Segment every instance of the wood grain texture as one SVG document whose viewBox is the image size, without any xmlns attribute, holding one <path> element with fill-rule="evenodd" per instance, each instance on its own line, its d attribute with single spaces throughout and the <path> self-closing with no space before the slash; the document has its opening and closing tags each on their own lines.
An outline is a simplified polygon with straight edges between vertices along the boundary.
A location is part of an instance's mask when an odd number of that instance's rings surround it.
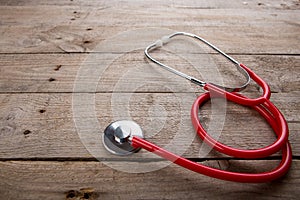
<svg viewBox="0 0 300 200">
<path fill-rule="evenodd" d="M 29 0 L 0 1 L 0 195 L 0 199 L 158 199 L 247 199 L 251 198 L 274 199 L 299 199 L 299 171 L 300 89 L 300 53 L 299 34 L 300 2 L 296 0 L 274 1 L 270 0 L 260 1 L 229 0 L 225 1 L 185 0 L 144 0 L 105 1 L 91 0 L 55 0 L 51 1 Z M 270 84 L 272 95 L 271 99 L 287 119 L 290 131 L 290 140 L 293 150 L 293 163 L 288 175 L 271 183 L 257 184 L 243 184 L 221 181 L 188 171 L 172 164 L 158 171 L 151 167 L 168 165 L 166 161 L 142 151 L 131 157 L 114 157 L 96 146 L 102 142 L 99 136 L 109 122 L 120 119 L 134 119 L 144 128 L 146 139 L 177 153 L 206 165 L 226 170 L 255 173 L 273 169 L 280 161 L 280 152 L 261 160 L 248 161 L 230 158 L 214 151 L 207 153 L 207 149 L 195 135 L 190 119 L 190 106 L 194 99 L 204 91 L 177 77 L 147 62 L 143 54 L 144 47 L 158 39 L 170 29 L 198 34 L 249 67 Z M 265 146 L 276 140 L 273 131 L 258 114 L 244 107 L 227 103 L 226 112 L 222 112 L 221 102 L 206 104 L 201 111 L 200 118 L 206 128 L 212 127 L 211 122 L 222 118 L 225 123 L 216 125 L 215 132 L 221 131 L 221 135 L 215 135 L 221 142 L 234 147 L 249 149 Z M 178 40 L 178 46 L 168 46 L 175 52 L 165 49 L 152 53 L 162 61 L 184 72 L 204 80 L 232 86 L 241 84 L 242 79 L 233 67 L 212 52 L 194 45 L 183 47 Z M 255 98 L 262 91 L 252 82 L 244 94 Z M 118 170 L 128 166 L 132 171 L 151 169 L 149 173 L 127 173 Z M 118 34 L 122 36 L 115 40 L 110 39 Z M 170 141 L 177 141 L 175 145 L 170 145 Z M 218 74 L 223 74 L 219 80 Z"/>
<path fill-rule="evenodd" d="M 164 146 L 169 143 L 175 135 L 181 135 L 192 138 L 194 131 L 190 119 L 190 107 L 195 97 L 184 93 L 180 97 L 174 93 L 137 93 L 129 94 L 130 100 L 124 97 L 127 93 L 117 93 L 113 94 L 99 93 L 95 95 L 95 105 L 86 103 L 79 105 L 81 109 L 79 115 L 72 107 L 72 94 L 51 93 L 53 94 L 0 94 L 1 107 L 0 120 L 1 124 L 0 129 L 0 155 L 1 159 L 18 158 L 49 158 L 53 157 L 72 158 L 92 158 L 81 143 L 78 133 L 80 127 L 76 130 L 74 122 L 74 117 L 82 116 L 77 124 L 92 132 L 95 128 L 99 131 L 94 134 L 99 135 L 111 121 L 123 119 L 132 119 L 138 122 L 144 129 L 146 138 L 155 143 Z M 265 146 L 274 141 L 275 137 L 271 129 L 256 112 L 228 102 L 226 112 L 216 113 L 221 119 L 225 119 L 224 124 L 217 124 L 218 128 L 213 130 L 222 131 L 219 139 L 229 145 L 242 148 L 257 148 Z M 299 113 L 300 109 L 299 102 L 299 93 L 276 93 L 271 97 L 273 101 L 287 118 L 290 130 L 290 139 L 296 156 L 300 155 L 299 148 L 300 141 L 298 135 L 300 123 Z M 196 138 L 184 155 L 188 157 L 199 157 L 200 140 Z M 211 111 L 211 104 L 207 104 L 201 113 L 201 120 L 207 129 L 212 118 Z M 95 127 L 89 127 L 89 121 L 93 120 L 93 115 L 85 113 L 95 106 L 96 114 L 100 128 Z M 184 148 L 189 145 L 189 140 L 183 138 L 178 144 L 178 149 Z M 82 96 L 90 96 L 94 98 L 92 94 L 78 94 Z M 190 97 L 186 102 L 181 100 Z M 217 156 L 212 153 L 209 157 Z"/>
<path fill-rule="evenodd" d="M 209 1 L 201 0 L 184 0 L 186 1 L 178 0 L 166 0 L 162 2 L 158 0 L 146 0 L 142 2 L 135 0 L 125 0 L 123 1 L 113 0 L 105 2 L 100 2 L 96 0 L 91 0 L 87 1 L 81 0 L 55 0 L 51 1 L 29 0 L 11 0 L 9 1 L 1 1 L 0 4 L 2 6 L 31 6 L 35 5 L 44 6 L 71 6 L 77 5 L 86 7 L 101 6 L 105 6 L 134 7 L 138 7 L 142 8 L 146 6 L 159 7 L 180 7 L 192 9 L 224 9 L 228 8 L 243 9 L 266 9 L 289 10 L 294 10 L 299 9 L 299 4 L 297 0 L 291 0 L 282 2 L 278 1 L 266 0 L 262 2 L 257 0 L 247 2 L 240 0 L 228 0 L 227 3 L 225 2 L 214 0 Z"/>
<path fill-rule="evenodd" d="M 84 87 L 77 92 L 167 92 L 171 89 L 175 92 L 179 92 L 186 91 L 186 87 L 180 86 L 186 81 L 172 74 L 146 62 L 142 50 L 139 51 L 120 54 L 116 59 L 109 57 L 113 54 L 95 54 L 91 55 L 85 54 L 24 54 L 0 55 L 0 93 L 53 92 L 73 92 L 75 83 L 76 77 L 81 75 L 79 70 L 83 68 L 91 68 L 97 72 L 101 67 L 105 69 L 94 82 L 98 87 L 94 90 Z M 300 92 L 300 60 L 299 56 L 265 55 L 232 55 L 235 59 L 245 64 L 261 77 L 268 82 L 273 92 Z M 176 58 L 173 62 L 174 56 L 164 57 L 164 62 L 171 65 L 184 72 L 206 81 L 215 81 L 205 74 L 211 72 L 205 61 L 201 60 L 203 58 L 210 58 L 216 61 L 214 66 L 219 72 L 221 78 L 225 85 L 231 86 L 241 84 L 235 82 L 240 80 L 239 74 L 234 67 L 228 65 L 228 61 L 224 60 L 219 60 L 211 55 L 199 55 L 195 54 L 195 59 L 199 59 L 198 64 L 190 67 L 185 67 L 191 65 L 185 60 Z M 80 84 L 87 85 L 92 82 L 91 78 L 86 77 L 81 79 Z M 253 83 L 247 90 L 249 92 L 258 92 L 258 86 Z M 198 92 L 200 89 L 187 82 L 192 88 L 191 92 Z M 122 87 L 116 87 L 122 79 Z M 100 67 L 98 63 L 108 63 Z M 124 77 L 127 81 L 123 81 Z"/>
<path fill-rule="evenodd" d="M 101 4 L 93 7 L 80 6 L 80 2 L 73 6 L 0 6 L 2 28 L 1 33 L 2 38 L 0 48 L 0 53 L 24 53 L 69 52 L 91 52 L 97 44 L 113 35 L 129 29 L 152 27 L 168 28 L 176 30 L 197 33 L 218 46 L 226 52 L 243 54 L 252 53 L 283 54 L 299 54 L 299 25 L 298 20 L 300 16 L 298 10 L 293 10 L 289 9 L 279 10 L 277 8 L 263 9 L 247 9 L 247 7 L 241 12 L 236 12 L 236 9 L 218 9 L 217 12 L 213 9 L 197 9 L 197 7 L 173 6 L 163 6 L 158 2 L 157 6 L 151 7 L 151 10 L 146 9 L 149 2 L 136 4 L 132 3 L 115 6 L 106 6 Z"/>
<path fill-rule="evenodd" d="M 284 178 L 275 182 L 260 184 L 244 184 L 221 181 L 188 171 L 172 164 L 166 168 L 154 172 L 135 174 L 129 174 L 113 170 L 101 163 L 97 162 L 20 162 L 12 161 L 10 162 L 0 162 L 1 172 L 0 192 L 9 199 L 83 199 L 88 196 L 91 199 L 211 199 L 231 199 L 238 198 L 245 199 L 249 198 L 278 199 L 298 199 L 299 194 L 299 190 L 295 189 L 300 182 L 299 165 L 299 161 L 295 161 L 288 175 Z M 276 166 L 276 161 L 255 161 L 251 162 L 239 161 L 228 161 L 223 167 L 229 170 L 250 171 L 255 172 L 268 169 Z M 207 162 L 203 164 L 214 166 L 219 164 Z"/>
</svg>

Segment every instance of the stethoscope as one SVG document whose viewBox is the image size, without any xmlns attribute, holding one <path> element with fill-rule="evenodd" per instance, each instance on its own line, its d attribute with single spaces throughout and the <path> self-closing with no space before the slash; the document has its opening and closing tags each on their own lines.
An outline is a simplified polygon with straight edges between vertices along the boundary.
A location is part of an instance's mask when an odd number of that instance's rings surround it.
<svg viewBox="0 0 300 200">
<path fill-rule="evenodd" d="M 207 92 L 199 96 L 192 105 L 191 114 L 192 123 L 196 131 L 200 138 L 214 149 L 226 155 L 244 159 L 255 159 L 267 157 L 281 150 L 282 152 L 282 159 L 279 165 L 274 169 L 270 171 L 257 174 L 232 172 L 209 167 L 189 160 L 180 156 L 174 154 L 144 139 L 142 130 L 136 122 L 128 120 L 122 120 L 111 123 L 104 131 L 103 142 L 106 149 L 110 152 L 117 155 L 128 155 L 137 152 L 142 148 L 166 159 L 176 164 L 193 171 L 212 177 L 229 181 L 244 182 L 268 182 L 279 178 L 286 174 L 290 167 L 292 160 L 292 151 L 288 140 L 289 130 L 285 118 L 274 104 L 269 100 L 271 95 L 269 86 L 265 81 L 244 65 L 238 62 L 215 46 L 199 36 L 189 33 L 181 32 L 177 32 L 165 37 L 148 46 L 145 50 L 145 54 L 148 59 L 167 70 L 188 80 L 204 88 Z M 199 110 L 210 98 L 224 98 L 235 103 L 252 108 L 258 112 L 261 116 L 265 118 L 272 128 L 277 136 L 277 140 L 272 144 L 263 148 L 252 150 L 248 150 L 233 148 L 220 143 L 208 134 L 199 121 Z M 235 65 L 240 72 L 245 76 L 246 81 L 242 86 L 234 88 L 226 87 L 211 83 L 206 83 L 162 63 L 152 57 L 149 52 L 164 45 L 173 38 L 180 35 L 191 37 L 200 41 L 207 45 L 222 55 Z M 255 99 L 251 99 L 238 93 L 247 87 L 251 79 L 255 81 L 263 90 L 263 95 Z"/>
</svg>

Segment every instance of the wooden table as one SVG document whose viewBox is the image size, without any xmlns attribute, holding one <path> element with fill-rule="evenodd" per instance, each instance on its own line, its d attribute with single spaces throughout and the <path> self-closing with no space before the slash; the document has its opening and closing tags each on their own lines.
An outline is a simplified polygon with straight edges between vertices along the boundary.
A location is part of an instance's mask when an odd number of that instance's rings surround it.
<svg viewBox="0 0 300 200">
<path fill-rule="evenodd" d="M 99 1 L 57 0 L 49 1 L 29 0 L 23 1 L 11 0 L 0 2 L 0 163 L 0 199 L 243 199 L 247 198 L 280 199 L 295 199 L 299 196 L 300 172 L 300 141 L 299 137 L 300 121 L 300 56 L 300 4 L 299 0 L 281 1 L 240 1 L 236 0 L 222 1 L 175 1 Z M 271 99 L 286 117 L 290 130 L 290 140 L 293 150 L 293 164 L 288 174 L 281 179 L 270 183 L 256 184 L 243 184 L 223 181 L 197 174 L 172 164 L 164 168 L 146 173 L 126 173 L 107 166 L 102 162 L 109 161 L 124 166 L 129 162 L 138 165 L 142 163 L 157 164 L 165 162 L 158 159 L 140 159 L 100 157 L 98 160 L 92 156 L 83 144 L 76 128 L 72 106 L 73 88 L 77 73 L 85 59 L 92 55 L 98 56 L 120 54 L 116 63 L 108 66 L 105 76 L 95 91 L 91 90 L 75 91 L 80 95 L 95 95 L 96 115 L 102 128 L 114 119 L 113 106 L 123 108 L 127 102 L 111 105 L 113 95 L 127 94 L 134 95 L 127 106 L 132 118 L 144 126 L 151 122 L 151 106 L 157 104 L 164 109 L 161 116 L 154 116 L 155 120 L 165 117 L 166 121 L 160 133 L 150 136 L 149 131 L 145 133 L 147 139 L 161 146 L 167 145 L 182 124 L 186 126 L 178 134 L 194 133 L 188 114 L 181 116 L 177 109 L 179 104 L 174 95 L 185 91 L 172 91 L 160 86 L 146 86 L 135 89 L 115 90 L 116 82 L 131 64 L 147 63 L 141 51 L 127 52 L 122 51 L 122 41 L 115 47 L 116 51 L 99 52 L 94 49 L 104 41 L 118 34 L 136 29 L 144 29 L 150 27 L 190 32 L 200 35 L 252 69 L 269 83 L 272 91 Z M 220 140 L 229 145 L 242 148 L 256 148 L 264 146 L 274 141 L 275 137 L 271 129 L 260 116 L 248 109 L 228 103 L 226 118 Z M 199 157 L 201 142 L 198 138 L 192 141 L 184 156 L 214 167 L 235 171 L 258 172 L 274 168 L 281 158 L 279 153 L 263 159 L 249 161 L 234 159 L 212 151 L 204 157 Z M 259 88 L 253 82 L 244 93 L 253 97 L 259 93 Z M 210 104 L 205 106 L 201 118 L 206 123 L 210 118 Z M 236 78 L 236 73 L 231 72 L 225 74 L 230 82 Z M 134 76 L 129 76 L 128 83 L 141 84 Z M 155 70 L 146 70 L 143 74 L 156 77 Z M 180 108 L 184 111 L 190 110 L 190 104 L 182 103 Z M 104 61 L 89 60 L 93 65 Z M 190 72 L 191 68 L 181 68 L 186 72 Z M 90 83 L 89 77 L 85 77 L 86 84 Z M 184 142 L 179 144 L 178 148 L 184 147 Z"/>
</svg>

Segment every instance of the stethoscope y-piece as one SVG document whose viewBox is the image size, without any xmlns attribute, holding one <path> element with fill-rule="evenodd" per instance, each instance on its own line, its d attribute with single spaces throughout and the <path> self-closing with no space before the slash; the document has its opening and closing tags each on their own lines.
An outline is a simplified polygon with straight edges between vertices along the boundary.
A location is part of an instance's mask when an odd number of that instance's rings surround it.
<svg viewBox="0 0 300 200">
<path fill-rule="evenodd" d="M 282 160 L 276 168 L 270 171 L 259 173 L 243 173 L 226 171 L 209 167 L 189 160 L 174 154 L 158 146 L 143 139 L 142 130 L 134 121 L 118 121 L 110 124 L 104 132 L 103 143 L 107 150 L 116 155 L 127 155 L 136 152 L 141 148 L 158 155 L 188 169 L 205 175 L 224 180 L 240 182 L 268 182 L 279 178 L 286 174 L 290 167 L 292 160 L 292 151 L 288 140 L 289 130 L 285 118 L 275 105 L 269 100 L 271 95 L 269 86 L 265 81 L 244 65 L 238 62 L 207 41 L 200 37 L 193 34 L 181 32 L 177 32 L 171 35 L 167 36 L 148 46 L 145 50 L 145 54 L 150 60 L 169 71 L 189 80 L 194 83 L 204 88 L 207 92 L 199 96 L 192 105 L 191 114 L 191 118 L 193 126 L 200 138 L 215 150 L 229 156 L 245 159 L 257 159 L 269 156 L 281 150 L 282 152 Z M 229 101 L 252 108 L 258 112 L 270 125 L 277 137 L 277 139 L 274 143 L 262 148 L 250 150 L 233 148 L 219 142 L 209 135 L 203 127 L 199 119 L 199 110 L 209 100 L 216 97 L 221 98 L 225 98 Z M 158 61 L 149 54 L 150 51 L 161 46 L 166 43 L 172 38 L 179 35 L 191 37 L 201 41 L 224 56 L 230 61 L 235 64 L 241 73 L 245 76 L 246 80 L 244 84 L 239 87 L 230 88 L 198 80 Z M 251 99 L 237 92 L 246 88 L 252 78 L 263 90 L 263 95 L 255 99 Z"/>
</svg>

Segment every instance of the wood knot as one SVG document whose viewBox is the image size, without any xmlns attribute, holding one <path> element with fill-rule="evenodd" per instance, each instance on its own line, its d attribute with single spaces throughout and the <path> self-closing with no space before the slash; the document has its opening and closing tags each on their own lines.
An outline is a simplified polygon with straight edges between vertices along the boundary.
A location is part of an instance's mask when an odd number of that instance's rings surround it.
<svg viewBox="0 0 300 200">
<path fill-rule="evenodd" d="M 79 190 L 70 190 L 66 192 L 66 200 L 73 200 L 78 199 L 82 200 L 84 199 L 88 199 L 92 200 L 97 198 L 98 196 L 94 191 L 94 189 L 92 188 L 82 188 L 78 191 Z"/>
<path fill-rule="evenodd" d="M 31 131 L 30 130 L 26 130 L 22 133 L 25 135 L 27 135 L 31 133 Z"/>
<path fill-rule="evenodd" d="M 56 65 L 55 69 L 53 70 L 58 71 L 59 71 L 62 66 L 63 65 Z"/>
<path fill-rule="evenodd" d="M 55 81 L 57 79 L 53 78 L 49 78 L 48 81 L 51 82 Z"/>
<path fill-rule="evenodd" d="M 41 113 L 45 113 L 47 111 L 44 109 L 40 109 L 39 112 Z"/>
</svg>

